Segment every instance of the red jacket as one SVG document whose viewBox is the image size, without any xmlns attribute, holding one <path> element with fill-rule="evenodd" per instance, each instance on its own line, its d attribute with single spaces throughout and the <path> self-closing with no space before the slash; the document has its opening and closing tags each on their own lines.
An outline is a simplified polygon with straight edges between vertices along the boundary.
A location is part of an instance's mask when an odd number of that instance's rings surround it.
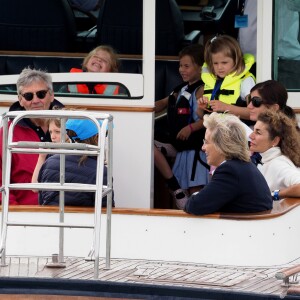
<svg viewBox="0 0 300 300">
<path fill-rule="evenodd" d="M 32 178 L 33 172 L 38 158 L 38 154 L 12 153 L 11 176 L 11 183 L 30 183 Z M 10 189 L 9 198 L 9 204 L 14 205 L 38 205 L 38 193 L 35 193 L 30 190 L 14 190 Z M 40 138 L 34 130 L 28 127 L 23 127 L 16 124 L 14 131 L 13 138 L 13 142 L 22 141 L 34 141 L 39 142 Z M 1 175 L 2 173 L 2 150 L 3 128 L 0 128 L 0 161 Z M 0 182 L 2 187 L 2 176 L 0 176 Z M 2 200 L 2 194 L 1 197 Z"/>
<path fill-rule="evenodd" d="M 13 153 L 12 156 L 11 170 L 10 183 L 31 183 L 32 176 L 38 159 L 38 154 Z M 15 126 L 13 134 L 13 142 L 23 141 L 27 141 L 38 142 L 42 141 L 46 142 L 51 140 L 49 133 L 44 133 L 40 127 L 35 128 L 33 124 L 26 122 L 26 119 L 23 119 Z M 35 193 L 30 190 L 14 190 L 10 189 L 9 194 L 9 205 L 38 205 L 38 193 Z M 0 170 L 1 168 L 0 184 L 2 187 L 2 148 L 3 132 L 3 128 L 0 128 Z M 17 101 L 10 107 L 10 111 L 24 110 Z M 51 104 L 49 109 L 55 106 L 62 107 L 64 106 L 56 100 L 55 100 Z M 2 199 L 2 195 L 0 192 L 0 202 Z M 39 130 L 39 133 L 36 131 Z"/>
<path fill-rule="evenodd" d="M 85 84 L 75 84 L 71 85 L 68 85 L 69 91 L 84 94 L 101 94 L 110 96 L 119 94 L 119 87 L 118 85 L 106 84 L 95 84 L 93 87 L 93 91 L 90 91 L 89 87 Z M 69 71 L 72 72 L 83 72 L 83 69 L 73 68 Z"/>
</svg>

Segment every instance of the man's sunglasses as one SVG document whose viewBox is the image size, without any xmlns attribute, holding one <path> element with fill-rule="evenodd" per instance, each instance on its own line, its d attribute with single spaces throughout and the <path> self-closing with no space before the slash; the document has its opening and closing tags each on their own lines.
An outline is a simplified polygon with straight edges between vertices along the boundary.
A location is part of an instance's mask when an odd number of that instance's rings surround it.
<svg viewBox="0 0 300 300">
<path fill-rule="evenodd" d="M 257 108 L 261 106 L 263 104 L 263 100 L 259 97 L 254 96 L 254 97 L 251 98 L 250 94 L 247 98 L 247 105 L 251 104 L 249 103 L 251 102 L 253 106 Z"/>
<path fill-rule="evenodd" d="M 20 95 L 27 101 L 31 101 L 33 98 L 35 94 L 39 99 L 44 99 L 46 95 L 49 90 L 41 90 L 34 93 L 30 92 L 28 92 Z"/>
</svg>

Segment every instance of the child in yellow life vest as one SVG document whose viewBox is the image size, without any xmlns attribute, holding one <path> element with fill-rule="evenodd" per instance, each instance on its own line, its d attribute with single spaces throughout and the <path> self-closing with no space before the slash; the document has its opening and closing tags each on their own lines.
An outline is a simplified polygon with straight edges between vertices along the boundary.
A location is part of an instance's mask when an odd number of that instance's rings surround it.
<svg viewBox="0 0 300 300">
<path fill-rule="evenodd" d="M 83 62 L 82 69 L 74 68 L 71 69 L 70 72 L 118 72 L 119 62 L 117 54 L 113 48 L 109 46 L 103 45 L 95 48 L 85 57 Z M 116 95 L 120 93 L 118 85 L 106 84 L 93 84 L 76 84 L 68 85 L 68 90 L 72 93 L 95 94 L 101 94 L 109 96 Z"/>
<path fill-rule="evenodd" d="M 249 120 L 249 111 L 247 108 L 246 98 L 250 93 L 251 88 L 255 85 L 255 76 L 249 71 L 255 62 L 255 57 L 251 54 L 243 54 L 237 40 L 230 36 L 223 35 L 215 37 L 206 43 L 204 56 L 205 62 L 202 68 L 201 77 L 204 83 L 204 90 L 203 97 L 198 98 L 198 105 L 200 115 L 204 110 L 208 111 L 221 112 L 227 111 L 241 118 L 242 119 Z"/>
</svg>

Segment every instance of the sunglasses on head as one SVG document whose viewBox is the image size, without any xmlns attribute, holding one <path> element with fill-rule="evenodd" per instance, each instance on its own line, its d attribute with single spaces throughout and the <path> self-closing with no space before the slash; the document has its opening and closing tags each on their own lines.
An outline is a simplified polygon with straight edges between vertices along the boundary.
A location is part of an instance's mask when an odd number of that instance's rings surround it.
<svg viewBox="0 0 300 300">
<path fill-rule="evenodd" d="M 33 98 L 35 94 L 39 99 L 44 99 L 46 95 L 49 90 L 41 90 L 34 93 L 32 92 L 28 92 L 20 95 L 27 101 L 31 101 Z"/>
<path fill-rule="evenodd" d="M 261 106 L 263 104 L 263 100 L 259 97 L 253 96 L 255 97 L 251 97 L 250 94 L 247 98 L 247 105 L 251 104 L 249 103 L 251 102 L 253 106 L 257 108 Z"/>
</svg>

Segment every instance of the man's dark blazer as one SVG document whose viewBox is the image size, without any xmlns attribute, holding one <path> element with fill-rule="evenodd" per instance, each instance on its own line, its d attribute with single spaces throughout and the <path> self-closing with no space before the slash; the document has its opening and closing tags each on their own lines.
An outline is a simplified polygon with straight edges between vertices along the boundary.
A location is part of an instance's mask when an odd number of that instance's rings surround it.
<svg viewBox="0 0 300 300">
<path fill-rule="evenodd" d="M 184 210 L 189 213 L 199 215 L 217 212 L 235 212 L 250 213 L 268 210 L 272 208 L 273 202 L 269 188 L 265 179 L 255 165 L 251 162 L 246 162 L 238 160 L 227 160 L 216 168 L 211 180 L 200 192 L 191 196 L 187 202 Z"/>
</svg>

